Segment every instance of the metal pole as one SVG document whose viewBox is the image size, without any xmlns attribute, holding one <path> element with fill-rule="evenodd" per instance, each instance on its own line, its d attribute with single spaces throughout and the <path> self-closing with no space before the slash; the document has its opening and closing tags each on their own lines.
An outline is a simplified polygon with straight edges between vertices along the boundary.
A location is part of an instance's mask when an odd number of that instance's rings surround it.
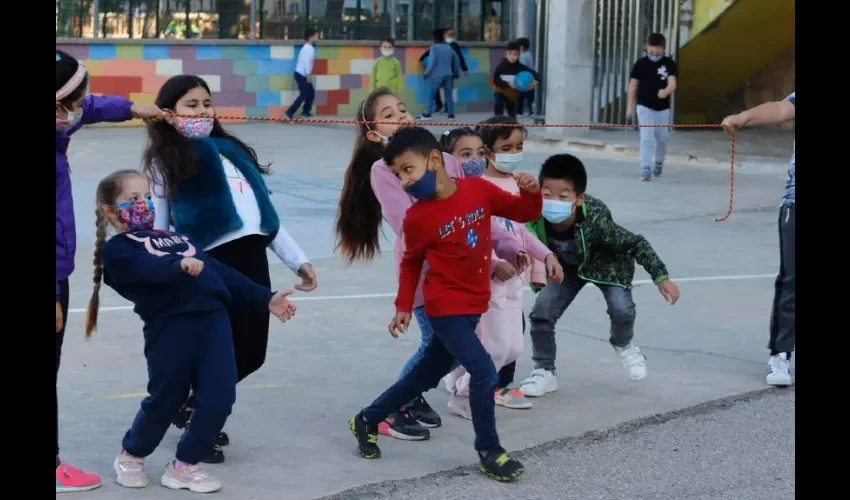
<svg viewBox="0 0 850 500">
<path fill-rule="evenodd" d="M 355 33 L 355 39 L 360 41 L 361 37 L 361 11 L 362 5 L 361 0 L 356 0 L 356 10 Z"/>
<path fill-rule="evenodd" d="M 92 28 L 93 38 L 98 38 L 99 30 L 99 6 L 100 0 L 93 0 L 92 11 L 92 18 L 93 26 Z"/>
<path fill-rule="evenodd" d="M 534 55 L 536 59 L 538 68 L 542 68 L 541 75 L 541 81 L 535 94 L 537 112 L 533 122 L 536 124 L 545 124 L 547 84 L 548 78 L 546 67 L 548 40 L 548 0 L 537 0 L 537 10 L 536 14 L 537 22 L 537 37 L 535 38 L 536 46 Z"/>
<path fill-rule="evenodd" d="M 249 36 L 252 40 L 257 38 L 257 26 L 258 14 L 259 0 L 251 0 L 250 11 L 250 25 Z"/>
<path fill-rule="evenodd" d="M 415 18 L 415 12 L 417 0 L 410 0 L 410 3 L 408 5 L 408 13 L 407 34 L 407 38 L 409 42 L 415 40 L 416 33 Z"/>
<path fill-rule="evenodd" d="M 390 37 L 394 39 L 396 38 L 396 0 L 388 0 L 390 5 L 389 4 L 390 24 Z"/>
</svg>

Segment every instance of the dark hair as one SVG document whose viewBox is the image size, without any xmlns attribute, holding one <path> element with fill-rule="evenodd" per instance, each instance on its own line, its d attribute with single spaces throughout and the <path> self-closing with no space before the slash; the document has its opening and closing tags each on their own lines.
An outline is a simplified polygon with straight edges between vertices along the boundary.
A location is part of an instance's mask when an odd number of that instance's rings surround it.
<svg viewBox="0 0 850 500">
<path fill-rule="evenodd" d="M 74 75 L 78 69 L 80 64 L 78 60 L 63 51 L 56 49 L 56 55 L 57 59 L 56 64 L 56 92 L 58 92 Z M 88 74 L 86 74 L 76 89 L 59 101 L 64 107 L 68 108 L 84 94 L 88 86 Z"/>
<path fill-rule="evenodd" d="M 359 123 L 357 127 L 358 132 L 355 140 L 352 158 L 346 170 L 334 228 L 336 235 L 336 249 L 341 250 L 342 256 L 349 264 L 359 260 L 364 261 L 371 261 L 376 253 L 380 253 L 379 232 L 382 221 L 382 213 L 380 204 L 373 191 L 370 175 L 373 164 L 380 159 L 384 146 L 380 143 L 369 140 L 366 135 L 369 131 L 373 130 L 369 124 Z M 362 122 L 373 121 L 376 117 L 378 100 L 382 97 L 395 94 L 390 90 L 384 88 L 371 92 L 359 106 L 355 119 Z"/>
<path fill-rule="evenodd" d="M 444 41 L 444 35 L 445 31 L 444 28 L 435 28 L 432 33 L 434 40 L 436 43 L 440 43 Z"/>
<path fill-rule="evenodd" d="M 304 34 L 304 40 L 307 40 L 318 33 L 318 30 L 314 28 L 306 28 Z"/>
<path fill-rule="evenodd" d="M 443 30 L 444 34 L 450 31 L 452 31 L 456 32 L 456 30 L 454 26 L 447 26 L 443 28 Z"/>
<path fill-rule="evenodd" d="M 518 121 L 514 118 L 502 115 L 497 115 L 478 123 L 479 125 L 475 130 L 481 137 L 487 149 L 493 152 L 493 148 L 497 140 L 504 140 L 509 138 L 515 130 L 520 129 L 524 139 L 527 135 L 527 129 L 519 125 Z M 493 126 L 492 124 L 500 124 L 503 126 Z M 489 126 L 483 126 L 480 124 L 490 124 Z"/>
<path fill-rule="evenodd" d="M 521 37 L 515 40 L 520 47 L 525 51 L 528 51 L 530 47 L 530 40 L 526 37 Z"/>
<path fill-rule="evenodd" d="M 389 37 L 385 38 L 384 37 L 381 41 L 382 45 L 385 42 L 390 44 L 390 45 L 394 47 L 395 45 L 395 41 L 393 38 Z"/>
<path fill-rule="evenodd" d="M 384 150 L 382 154 L 383 161 L 388 165 L 392 163 L 397 157 L 407 152 L 412 152 L 424 157 L 426 157 L 434 150 L 441 151 L 441 147 L 439 143 L 432 133 L 423 127 L 412 126 L 402 128 L 394 134 L 393 139 Z"/>
<path fill-rule="evenodd" d="M 480 137 L 480 134 L 473 129 L 468 127 L 461 127 L 446 131 L 439 137 L 439 143 L 442 151 L 451 154 L 454 147 L 458 140 L 463 137 L 473 136 Z"/>
<path fill-rule="evenodd" d="M 520 51 L 521 46 L 520 45 L 517 41 L 509 41 L 506 45 L 506 51 Z"/>
<path fill-rule="evenodd" d="M 169 198 L 176 198 L 179 186 L 181 182 L 194 176 L 197 172 L 197 157 L 192 148 L 191 140 L 184 137 L 168 122 L 160 120 L 147 123 L 148 141 L 143 157 L 143 170 L 150 180 L 163 185 Z M 200 77 L 193 75 L 177 75 L 166 81 L 160 89 L 154 103 L 161 109 L 174 110 L 179 99 L 191 90 L 200 87 L 211 93 L 208 84 Z M 229 139 L 248 156 L 262 174 L 270 174 L 269 165 L 261 165 L 255 151 L 233 135 L 224 130 L 218 119 L 215 119 L 210 136 Z"/>
<path fill-rule="evenodd" d="M 666 39 L 663 34 L 659 33 L 651 33 L 647 39 L 647 45 L 655 47 L 666 47 Z"/>
<path fill-rule="evenodd" d="M 571 182 L 577 195 L 581 195 L 586 191 L 588 178 L 586 170 L 580 159 L 573 155 L 569 154 L 558 154 L 549 157 L 542 165 L 539 176 L 539 182 L 542 184 L 545 179 L 556 179 L 565 180 Z"/>
<path fill-rule="evenodd" d="M 85 337 L 90 339 L 92 332 L 96 330 L 99 310 L 99 291 L 101 286 L 103 271 L 102 251 L 105 244 L 109 223 L 102 207 L 106 205 L 113 205 L 120 194 L 124 182 L 127 178 L 136 176 L 145 178 L 143 174 L 136 170 L 126 169 L 111 173 L 100 181 L 96 190 L 96 208 L 95 212 L 96 218 L 96 238 L 94 248 L 93 271 L 93 280 L 94 288 L 86 312 Z"/>
</svg>

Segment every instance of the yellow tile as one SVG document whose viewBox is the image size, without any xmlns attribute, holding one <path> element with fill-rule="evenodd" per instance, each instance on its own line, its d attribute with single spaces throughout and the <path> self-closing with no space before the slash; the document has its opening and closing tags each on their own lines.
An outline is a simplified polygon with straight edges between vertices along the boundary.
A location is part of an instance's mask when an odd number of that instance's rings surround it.
<svg viewBox="0 0 850 500">
<path fill-rule="evenodd" d="M 143 49 L 142 45 L 117 45 L 116 50 L 116 59 L 122 60 L 126 59 L 131 60 L 139 60 L 143 59 Z"/>
<path fill-rule="evenodd" d="M 84 60 L 82 61 L 86 68 L 90 76 L 101 76 L 103 73 L 103 60 Z"/>
<path fill-rule="evenodd" d="M 156 95 L 155 93 L 141 92 L 143 93 L 130 93 L 129 97 L 131 101 L 137 104 L 154 104 Z"/>
<path fill-rule="evenodd" d="M 346 58 L 340 58 L 338 59 L 332 59 L 328 60 L 328 75 L 341 75 L 350 73 L 350 59 Z M 342 47 L 345 49 L 350 47 Z"/>
<path fill-rule="evenodd" d="M 339 48 L 339 55 L 337 59 L 346 61 L 347 62 L 353 59 L 358 59 L 363 58 L 364 51 L 362 46 L 345 46 Z"/>
</svg>

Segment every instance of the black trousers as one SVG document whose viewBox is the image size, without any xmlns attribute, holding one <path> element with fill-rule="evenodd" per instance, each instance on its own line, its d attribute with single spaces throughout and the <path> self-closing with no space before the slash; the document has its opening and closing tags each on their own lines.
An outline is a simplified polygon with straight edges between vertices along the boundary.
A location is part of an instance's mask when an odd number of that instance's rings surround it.
<svg viewBox="0 0 850 500">
<path fill-rule="evenodd" d="M 785 353 L 791 354 L 795 347 L 795 207 L 793 203 L 781 207 L 778 220 L 780 255 L 780 268 L 775 283 L 775 291 L 770 324 L 770 337 L 768 347 L 772 354 Z"/>
<path fill-rule="evenodd" d="M 59 443 L 58 420 L 58 377 L 63 341 L 68 318 L 69 298 L 69 289 L 68 280 L 66 279 L 59 282 L 60 288 L 60 296 L 59 300 L 63 315 L 63 328 L 56 334 L 56 455 L 59 456 Z"/>
<path fill-rule="evenodd" d="M 517 106 L 515 102 L 509 99 L 502 94 L 496 93 L 494 96 L 494 114 L 501 116 L 506 110 L 509 117 L 516 117 L 517 113 Z"/>
</svg>

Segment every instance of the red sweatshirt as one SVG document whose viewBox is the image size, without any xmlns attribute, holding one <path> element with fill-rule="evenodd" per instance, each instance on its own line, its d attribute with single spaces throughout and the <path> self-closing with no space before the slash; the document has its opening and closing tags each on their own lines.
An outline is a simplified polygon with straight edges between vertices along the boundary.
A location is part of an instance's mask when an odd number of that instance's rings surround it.
<svg viewBox="0 0 850 500">
<path fill-rule="evenodd" d="M 395 303 L 397 312 L 411 312 L 423 262 L 427 261 L 429 268 L 423 286 L 426 315 L 433 316 L 466 315 L 482 314 L 487 311 L 490 297 L 491 216 L 498 216 L 522 223 L 533 221 L 539 218 L 542 210 L 542 194 L 520 191 L 520 196 L 514 196 L 480 177 L 457 179 L 457 190 L 451 197 L 441 200 L 416 201 L 407 211 L 403 223 L 406 250 L 401 265 L 399 289 Z"/>
</svg>

